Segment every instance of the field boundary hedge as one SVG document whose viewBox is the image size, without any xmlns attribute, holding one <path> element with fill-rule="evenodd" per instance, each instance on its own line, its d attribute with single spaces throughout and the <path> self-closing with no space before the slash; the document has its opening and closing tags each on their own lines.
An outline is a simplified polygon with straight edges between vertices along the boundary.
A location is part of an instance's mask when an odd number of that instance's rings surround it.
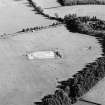
<svg viewBox="0 0 105 105">
<path fill-rule="evenodd" d="M 53 28 L 54 28 L 61 25 L 63 23 L 57 22 L 55 22 L 47 26 L 38 26 L 27 28 L 23 28 L 21 31 L 15 32 L 18 33 L 31 32 L 39 31 L 44 29 Z"/>
<path fill-rule="evenodd" d="M 64 1 L 66 0 L 57 0 L 58 3 L 62 6 L 69 6 L 82 5 L 105 5 L 105 2 L 104 1 L 94 0 L 84 0 L 86 1 L 82 0 L 84 1 L 77 0 L 73 0 L 75 1 L 68 0 L 69 2 Z"/>
</svg>

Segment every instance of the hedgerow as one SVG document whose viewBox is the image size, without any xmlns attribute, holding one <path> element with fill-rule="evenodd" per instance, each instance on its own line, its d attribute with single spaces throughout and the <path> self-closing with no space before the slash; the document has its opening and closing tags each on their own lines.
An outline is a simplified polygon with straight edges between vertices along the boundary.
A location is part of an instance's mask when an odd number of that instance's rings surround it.
<svg viewBox="0 0 105 105">
<path fill-rule="evenodd" d="M 57 0 L 58 3 L 63 6 L 65 5 L 65 0 Z"/>
<path fill-rule="evenodd" d="M 80 5 L 105 5 L 105 1 L 93 0 L 57 0 L 58 3 L 62 6 L 67 6 Z"/>
<path fill-rule="evenodd" d="M 32 32 L 41 30 L 51 28 L 55 27 L 62 24 L 63 23 L 57 22 L 55 22 L 47 26 L 37 26 L 28 28 L 24 28 L 20 31 L 16 32 L 18 33 L 25 32 Z"/>
</svg>

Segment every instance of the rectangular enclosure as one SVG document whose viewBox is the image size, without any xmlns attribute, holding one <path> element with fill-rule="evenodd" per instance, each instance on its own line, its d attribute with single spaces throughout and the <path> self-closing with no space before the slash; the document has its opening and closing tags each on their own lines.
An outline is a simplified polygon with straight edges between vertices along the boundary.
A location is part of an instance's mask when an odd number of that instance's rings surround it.
<svg viewBox="0 0 105 105">
<path fill-rule="evenodd" d="M 55 53 L 52 51 L 36 51 L 38 52 L 34 52 L 27 54 L 27 55 L 29 59 L 50 59 L 55 58 Z"/>
</svg>

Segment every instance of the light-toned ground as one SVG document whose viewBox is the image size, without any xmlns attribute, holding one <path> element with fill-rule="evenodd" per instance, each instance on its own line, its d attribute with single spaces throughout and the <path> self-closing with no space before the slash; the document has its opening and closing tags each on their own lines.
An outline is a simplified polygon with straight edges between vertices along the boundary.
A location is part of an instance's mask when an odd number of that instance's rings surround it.
<svg viewBox="0 0 105 105">
<path fill-rule="evenodd" d="M 75 3 L 78 1 L 80 1 L 82 3 L 90 3 L 99 1 L 103 2 L 101 1 L 105 1 L 105 0 L 63 0 L 65 1 L 65 4 L 70 4 L 74 2 Z"/>
<path fill-rule="evenodd" d="M 70 77 L 79 70 L 80 70 L 84 67 L 86 63 L 94 61 L 96 58 L 100 57 L 102 53 L 101 50 L 100 45 L 98 44 L 96 39 L 90 36 L 83 35 L 79 34 L 75 34 L 68 32 L 64 26 L 60 26 L 60 27 L 49 29 L 43 30 L 39 32 L 20 34 L 16 36 L 12 37 L 8 37 L 7 39 L 0 39 L 0 105 L 33 105 L 32 102 L 37 101 L 39 101 L 43 96 L 48 94 L 49 93 L 53 93 L 56 88 L 57 82 L 59 80 L 65 80 Z M 26 52 L 44 50 L 49 50 L 52 49 L 58 49 L 64 57 L 62 59 L 46 60 L 35 60 L 31 61 L 25 56 Z M 88 50 L 89 46 L 92 46 L 91 50 Z"/>
</svg>

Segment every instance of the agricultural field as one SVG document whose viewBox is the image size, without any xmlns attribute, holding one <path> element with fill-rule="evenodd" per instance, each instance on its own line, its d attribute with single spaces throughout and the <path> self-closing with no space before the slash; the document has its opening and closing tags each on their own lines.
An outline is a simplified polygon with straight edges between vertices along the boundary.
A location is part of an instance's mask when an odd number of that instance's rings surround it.
<svg viewBox="0 0 105 105">
<path fill-rule="evenodd" d="M 92 17 L 93 16 L 97 16 L 97 18 L 104 20 L 105 20 L 105 13 L 101 10 L 104 10 L 105 8 L 105 6 L 103 5 L 78 5 L 76 6 L 66 6 L 57 8 L 49 9 L 45 9 L 45 13 L 47 13 L 51 15 L 51 16 L 55 16 L 53 15 L 58 14 L 58 16 L 63 18 L 65 15 L 72 14 L 76 14 L 78 16 L 88 16 Z"/>
<path fill-rule="evenodd" d="M 0 18 L 0 105 L 35 105 L 34 102 L 40 102 L 43 97 L 49 94 L 54 94 L 59 81 L 67 80 L 68 78 L 72 78 L 73 75 L 80 71 L 89 63 L 95 62 L 98 58 L 102 57 L 103 52 L 102 51 L 102 46 L 96 38 L 92 36 L 82 34 L 75 32 L 76 33 L 71 32 L 66 28 L 64 24 L 58 25 L 54 27 L 50 27 L 42 30 L 33 31 L 16 33 L 24 28 L 30 27 L 41 26 L 48 26 L 57 21 L 55 20 L 50 20 L 41 16 L 40 14 L 35 14 L 31 7 L 25 6 L 28 4 L 23 0 L 18 1 L 13 0 L 7 1 L 9 0 L 0 0 L 0 9 L 1 13 Z M 77 14 L 77 16 L 96 16 L 100 19 L 105 20 L 105 13 L 101 10 L 104 10 L 105 6 L 103 5 L 92 5 L 70 6 L 60 7 L 60 4 L 55 1 L 57 0 L 33 0 L 36 4 L 43 8 L 44 12 L 50 16 L 54 16 L 56 15 L 59 17 L 64 18 L 65 15 L 70 14 Z M 103 79 L 85 95 L 82 97 L 87 100 L 99 103 L 104 105 L 105 101 L 105 92 L 103 92 L 105 88 L 104 83 L 105 83 L 104 79 Z M 36 52 L 38 51 L 58 51 L 62 57 L 53 58 L 41 59 L 29 59 L 27 54 L 32 52 Z M 81 102 L 80 101 L 73 105 L 92 105 L 92 104 Z M 59 8 L 45 9 L 52 7 L 58 7 Z"/>
<path fill-rule="evenodd" d="M 44 19 L 43 17 L 39 15 L 35 15 L 35 13 L 31 11 L 32 9 L 27 7 L 26 4 L 23 3 L 25 3 L 24 0 L 20 2 L 16 2 L 13 0 L 9 0 L 9 3 L 8 0 L 0 0 L 0 13 L 1 11 L 0 20 L 0 34 L 7 33 L 7 34 L 10 33 L 14 33 L 21 30 L 21 29 L 29 27 L 39 26 L 44 25 L 42 26 L 46 25 L 45 26 L 50 24 L 54 21 L 47 20 L 49 19 Z"/>
<path fill-rule="evenodd" d="M 56 28 L 43 30 L 39 32 L 20 34 L 15 34 L 15 36 L 10 36 L 5 39 L 0 39 L 0 43 L 1 52 L 0 50 L 1 67 L 0 67 L 2 70 L 0 76 L 1 80 L 0 85 L 1 83 L 0 98 L 0 104 L 7 105 L 15 104 L 18 105 L 22 104 L 23 105 L 29 105 L 31 102 L 38 101 L 45 95 L 49 93 L 53 93 L 56 88 L 57 84 L 57 81 L 64 80 L 70 77 L 75 73 L 82 68 L 88 63 L 93 61 L 97 59 L 95 58 L 101 57 L 102 52 L 100 46 L 95 38 L 87 36 L 82 36 L 81 34 L 77 34 L 69 33 L 64 26 L 61 26 Z M 56 59 L 50 60 L 52 59 L 44 60 L 29 60 L 26 55 L 25 57 L 26 52 L 36 51 L 47 50 L 54 50 L 58 49 L 61 53 L 63 57 L 61 58 L 63 59 Z M 91 48 L 93 49 L 89 50 L 89 46 L 93 47 Z M 82 60 L 80 63 L 80 59 Z"/>
</svg>

